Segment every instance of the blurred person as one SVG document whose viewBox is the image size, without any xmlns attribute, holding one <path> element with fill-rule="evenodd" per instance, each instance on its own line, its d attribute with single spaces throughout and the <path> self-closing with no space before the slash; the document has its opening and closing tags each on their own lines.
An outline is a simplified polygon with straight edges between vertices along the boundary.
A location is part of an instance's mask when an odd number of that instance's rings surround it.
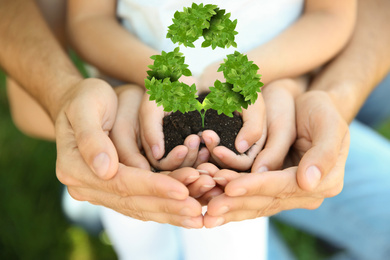
<svg viewBox="0 0 390 260">
<path fill-rule="evenodd" d="M 52 138 L 54 128 L 57 147 L 57 163 L 56 170 L 58 179 L 67 186 L 71 196 L 76 199 L 110 207 L 120 212 L 141 219 L 186 226 L 189 222 L 194 228 L 203 226 L 200 203 L 191 197 L 182 180 L 177 180 L 167 175 L 153 173 L 148 169 L 127 167 L 119 163 L 117 151 L 108 135 L 117 117 L 118 95 L 109 84 L 99 79 L 85 79 L 81 76 L 49 29 L 34 1 L 12 0 L 0 0 L 0 63 L 5 72 L 25 90 L 24 96 L 30 103 L 21 103 L 17 106 L 12 105 L 12 114 L 30 117 L 41 116 L 35 122 L 51 122 L 52 126 L 47 129 L 42 125 L 42 132 L 35 133 L 33 129 L 40 129 L 41 125 L 28 124 L 24 131 L 42 137 Z M 130 139 L 133 143 L 131 153 L 144 168 L 148 163 L 140 153 L 136 139 Z M 181 173 L 182 177 L 200 175 L 197 170 L 186 168 L 171 173 Z M 34 112 L 30 107 L 34 99 L 43 111 Z M 184 212 L 180 212 L 180 208 L 189 208 Z M 18 101 L 17 96 L 9 99 Z M 134 134 L 137 130 L 134 123 Z M 133 88 L 136 93 L 142 93 Z M 21 109 L 19 114 L 15 109 Z M 151 215 L 150 212 L 159 212 Z M 11 95 L 16 94 L 10 90 Z"/>
<path fill-rule="evenodd" d="M 232 13 L 232 17 L 239 13 L 237 42 L 240 51 L 248 52 L 248 56 L 261 67 L 266 83 L 271 83 L 263 90 L 272 89 L 276 85 L 287 85 L 283 79 L 287 77 L 296 77 L 316 68 L 333 57 L 346 44 L 353 27 L 355 16 L 355 1 L 323 3 L 312 1 L 296 1 L 282 2 L 249 1 L 244 5 L 231 1 L 224 1 L 221 7 Z M 150 56 L 162 50 L 169 51 L 174 46 L 164 34 L 175 11 L 192 2 L 167 1 L 156 3 L 136 1 L 70 1 L 68 22 L 71 41 L 81 57 L 104 73 L 116 78 L 143 86 L 147 68 L 150 63 Z M 264 234 L 265 228 L 248 221 L 233 224 L 213 230 L 190 231 L 172 228 L 169 234 L 167 227 L 159 227 L 154 223 L 141 223 L 111 211 L 103 211 L 103 218 L 108 232 L 120 257 L 124 259 L 153 257 L 161 252 L 171 255 L 166 259 L 177 259 L 181 257 L 188 259 L 215 258 L 216 254 L 225 259 L 238 257 L 237 252 L 245 252 L 245 259 L 260 258 L 264 253 L 260 246 L 262 242 L 260 234 Z M 197 150 L 185 147 L 176 148 L 188 153 L 184 156 L 177 157 L 181 153 L 172 151 L 173 155 L 157 162 L 163 150 L 160 144 L 158 153 L 150 153 L 161 138 L 160 129 L 152 125 L 160 125 L 162 108 L 157 113 L 147 100 L 147 95 L 140 111 L 140 124 L 148 130 L 142 139 L 148 141 L 143 143 L 150 162 L 159 168 L 187 166 L 197 162 Z M 214 51 L 205 49 L 199 50 L 186 48 L 181 49 L 194 76 L 191 80 L 207 87 L 217 76 L 218 61 L 232 50 Z M 280 151 L 264 152 L 272 154 L 273 164 L 266 166 L 271 170 L 280 167 L 289 148 L 295 138 L 295 123 L 293 99 L 289 99 L 288 115 L 287 126 L 279 129 L 284 131 L 284 136 L 278 143 Z M 253 161 L 247 160 L 242 155 L 235 159 L 222 150 L 217 156 L 216 137 L 209 135 L 211 142 L 206 144 L 211 156 L 223 167 L 234 167 L 249 161 L 249 168 Z M 261 124 L 263 117 L 257 117 L 246 125 L 244 117 L 244 130 L 236 140 L 236 144 L 243 140 L 248 143 L 247 148 L 237 150 L 245 151 L 260 137 L 265 138 Z M 140 240 L 138 233 L 146 233 L 155 239 L 146 241 L 142 246 L 135 242 Z M 263 107 L 256 107 L 252 114 L 263 112 Z M 252 15 L 248 15 L 248 9 L 256 13 L 256 20 Z M 213 170 L 212 166 L 200 164 L 209 171 Z M 245 240 L 246 246 L 233 246 Z M 257 246 L 253 246 L 254 239 L 258 239 Z M 270 9 L 276 11 L 267 15 Z M 261 223 L 265 219 L 259 219 L 257 223 Z M 157 250 L 149 251 L 150 246 Z M 259 169 L 266 165 L 257 165 Z M 188 156 L 193 161 L 187 161 Z M 182 247 L 184 251 L 176 250 Z M 265 13 L 259 14 L 262 9 Z"/>
</svg>

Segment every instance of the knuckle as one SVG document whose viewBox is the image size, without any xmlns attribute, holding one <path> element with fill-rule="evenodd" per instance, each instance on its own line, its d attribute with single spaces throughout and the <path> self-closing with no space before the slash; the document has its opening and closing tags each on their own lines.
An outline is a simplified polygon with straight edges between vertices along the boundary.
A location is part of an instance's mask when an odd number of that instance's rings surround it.
<svg viewBox="0 0 390 260">
<path fill-rule="evenodd" d="M 78 201 L 87 201 L 86 197 L 84 196 L 79 192 L 78 192 L 76 188 L 68 187 L 68 192 L 70 196 L 74 199 Z"/>
<path fill-rule="evenodd" d="M 336 196 L 341 193 L 341 192 L 343 189 L 343 182 L 341 182 L 333 188 L 327 192 L 325 197 L 329 198 L 332 197 Z"/>
<path fill-rule="evenodd" d="M 310 210 L 314 210 L 320 207 L 324 200 L 323 198 L 319 199 L 316 199 L 307 204 L 304 208 Z"/>
<path fill-rule="evenodd" d="M 118 202 L 118 207 L 122 210 L 128 211 L 129 212 L 133 212 L 135 214 L 137 212 L 139 212 L 138 208 L 134 200 L 130 197 L 126 197 L 124 198 L 120 198 Z"/>
<path fill-rule="evenodd" d="M 80 185 L 79 181 L 78 181 L 65 171 L 63 167 L 61 167 L 61 164 L 57 163 L 56 168 L 56 176 L 59 181 L 63 184 L 67 186 L 78 186 Z"/>
<path fill-rule="evenodd" d="M 116 193 L 116 194 L 123 198 L 132 195 L 130 191 L 130 189 L 128 189 L 127 183 L 126 181 L 122 181 L 120 177 L 117 179 L 112 181 L 110 186 L 112 186 L 108 189 L 114 190 L 112 191 Z"/>
</svg>

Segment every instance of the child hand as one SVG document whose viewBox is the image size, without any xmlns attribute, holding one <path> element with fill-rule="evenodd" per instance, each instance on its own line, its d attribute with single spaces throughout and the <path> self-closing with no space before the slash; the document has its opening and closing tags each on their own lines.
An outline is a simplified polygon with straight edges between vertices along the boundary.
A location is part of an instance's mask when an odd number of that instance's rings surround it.
<svg viewBox="0 0 390 260">
<path fill-rule="evenodd" d="M 110 133 L 110 137 L 116 148 L 118 153 L 119 161 L 125 165 L 149 170 L 150 168 L 149 162 L 146 159 L 141 153 L 141 148 L 139 136 L 139 130 L 138 113 L 140 105 L 144 92 L 142 87 L 135 85 L 125 85 L 114 89 L 118 97 L 118 109 L 114 125 Z"/>
<path fill-rule="evenodd" d="M 219 146 L 220 140 L 217 134 L 213 131 L 207 130 L 202 133 L 202 137 L 210 153 L 212 161 L 214 162 L 223 168 L 232 168 L 241 171 L 245 171 L 250 169 L 257 155 L 263 147 L 266 137 L 266 123 L 264 102 L 260 93 L 257 101 L 242 112 L 243 126 L 236 137 L 235 144 L 236 150 L 242 154 L 237 154 L 225 147 Z"/>
<path fill-rule="evenodd" d="M 262 91 L 265 103 L 267 116 L 267 140 L 264 148 L 257 157 L 252 167 L 252 172 L 262 172 L 281 169 L 287 154 L 296 137 L 296 130 L 295 109 L 294 98 L 303 91 L 306 86 L 303 78 L 298 79 L 283 79 L 274 81 L 264 87 Z"/>
<path fill-rule="evenodd" d="M 183 172 L 174 171 L 172 172 L 167 172 L 168 175 L 186 185 L 189 191 L 189 195 L 197 200 L 204 206 L 213 198 L 223 193 L 223 190 L 219 187 L 216 186 L 216 183 L 213 179 L 214 174 L 220 170 L 216 166 L 210 163 L 205 163 L 200 165 L 196 168 L 197 172 L 192 171 L 190 175 L 188 170 L 187 174 L 183 174 Z M 160 173 L 165 173 L 164 171 Z"/>
<path fill-rule="evenodd" d="M 169 152 L 167 156 L 163 158 L 165 152 L 164 143 L 164 137 L 162 124 L 164 116 L 168 115 L 168 113 L 164 112 L 162 107 L 158 107 L 155 102 L 149 100 L 149 95 L 145 94 L 143 98 L 139 115 L 139 119 L 141 128 L 141 140 L 147 157 L 149 161 L 155 168 L 163 170 L 173 170 L 182 167 L 196 166 L 209 160 L 209 154 L 206 148 L 199 151 L 200 137 L 195 134 L 189 135 L 185 140 L 183 145 L 176 146 L 173 150 Z M 195 79 L 191 77 L 183 77 L 182 81 L 186 83 L 194 83 Z"/>
</svg>

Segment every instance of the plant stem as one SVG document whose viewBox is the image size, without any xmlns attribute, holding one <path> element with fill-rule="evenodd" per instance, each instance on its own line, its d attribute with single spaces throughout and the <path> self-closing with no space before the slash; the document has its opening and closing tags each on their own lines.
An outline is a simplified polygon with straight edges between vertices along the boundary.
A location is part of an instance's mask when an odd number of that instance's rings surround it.
<svg viewBox="0 0 390 260">
<path fill-rule="evenodd" d="M 200 115 L 201 115 L 202 123 L 202 128 L 204 128 L 205 124 L 205 122 L 204 124 L 205 118 L 206 110 L 201 110 L 203 111 L 199 111 Z"/>
</svg>

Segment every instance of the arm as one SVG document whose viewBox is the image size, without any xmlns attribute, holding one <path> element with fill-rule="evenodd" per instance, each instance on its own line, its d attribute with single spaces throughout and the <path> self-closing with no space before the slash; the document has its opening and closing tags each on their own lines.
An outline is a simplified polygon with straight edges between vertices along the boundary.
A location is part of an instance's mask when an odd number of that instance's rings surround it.
<svg viewBox="0 0 390 260">
<path fill-rule="evenodd" d="M 309 0 L 304 2 L 306 2 L 304 12 L 300 19 L 277 37 L 263 45 L 249 52 L 248 55 L 252 60 L 262 68 L 262 80 L 266 84 L 273 80 L 288 77 L 296 77 L 306 73 L 322 65 L 334 56 L 345 45 L 351 34 L 353 29 L 355 19 L 356 1 L 352 0 L 342 1 L 317 1 Z"/>
<path fill-rule="evenodd" d="M 357 26 L 351 41 L 347 47 L 315 80 L 310 90 L 303 94 L 296 100 L 297 130 L 298 139 L 291 151 L 290 164 L 299 166 L 285 169 L 281 172 L 276 171 L 265 174 L 256 174 L 246 175 L 242 177 L 236 173 L 231 173 L 231 179 L 224 180 L 226 197 L 220 196 L 210 202 L 209 211 L 205 218 L 205 226 L 210 227 L 221 223 L 276 214 L 282 210 L 297 208 L 315 209 L 320 206 L 324 198 L 332 197 L 340 193 L 343 187 L 344 170 L 349 146 L 349 134 L 346 120 L 351 120 L 366 96 L 388 71 L 390 67 L 389 61 L 390 41 L 389 33 L 383 29 L 390 21 L 387 11 L 390 5 L 389 1 L 383 0 L 370 1 L 364 0 L 359 0 L 359 9 Z M 258 197 L 251 200 L 250 206 L 247 199 L 252 197 Z M 360 95 L 355 95 L 357 88 L 361 91 Z M 228 212 L 222 210 L 226 206 L 230 208 Z M 320 171 L 314 170 L 311 166 L 317 167 Z M 269 201 L 264 199 L 272 197 Z M 345 104 L 345 110 L 341 104 Z"/>
<path fill-rule="evenodd" d="M 142 86 L 147 75 L 148 65 L 152 64 L 152 60 L 148 57 L 159 53 L 147 46 L 126 30 L 119 24 L 116 18 L 116 1 L 98 0 L 70 0 L 68 6 L 68 20 L 67 24 L 70 40 L 73 46 L 84 59 L 98 68 L 109 76 L 128 82 L 135 83 Z"/>
<path fill-rule="evenodd" d="M 329 60 L 345 46 L 352 32 L 355 23 L 356 7 L 356 0 L 339 1 L 335 0 L 329 1 L 323 1 L 307 0 L 305 6 L 304 13 L 296 22 L 276 37 L 268 42 L 248 52 L 248 58 L 261 68 L 262 81 L 265 85 L 275 80 L 283 78 L 293 78 L 298 77 L 320 66 Z M 219 62 L 210 66 L 201 77 L 201 84 L 208 86 L 219 76 L 215 72 L 219 66 Z"/>
<path fill-rule="evenodd" d="M 322 90 L 327 92 L 332 98 L 343 117 L 347 122 L 351 122 L 368 96 L 379 82 L 385 77 L 390 68 L 390 31 L 385 29 L 390 23 L 390 16 L 387 14 L 390 7 L 390 2 L 381 0 L 370 1 L 364 0 L 360 0 L 359 3 L 357 25 L 352 38 L 346 49 L 338 55 L 338 57 L 317 76 L 311 87 L 312 90 Z"/>
<path fill-rule="evenodd" d="M 77 70 L 68 58 L 59 44 L 53 37 L 48 27 L 40 15 L 38 10 L 33 1 L 24 1 L 18 0 L 12 1 L 0 0 L 1 7 L 0 12 L 1 21 L 0 26 L 0 37 L 7 40 L 0 41 L 0 63 L 6 72 L 23 86 L 27 92 L 39 102 L 50 116 L 54 121 L 64 100 L 64 96 L 66 92 L 82 79 Z M 44 66 L 38 66 L 37 61 L 42 64 Z"/>
<path fill-rule="evenodd" d="M 201 205 L 192 198 L 189 198 L 188 189 L 178 180 L 145 170 L 119 165 L 116 150 L 107 134 L 111 131 L 116 118 L 118 105 L 116 94 L 108 84 L 98 79 L 83 79 L 54 38 L 39 13 L 33 1 L 15 0 L 0 0 L 0 65 L 18 82 L 44 107 L 51 116 L 56 128 L 57 160 L 56 166 L 57 178 L 68 187 L 71 195 L 78 200 L 85 200 L 114 209 L 132 217 L 185 226 L 202 227 Z M 181 169 L 177 175 L 187 177 L 200 174 L 195 169 Z M 179 211 L 186 207 L 191 208 L 189 212 Z"/>
</svg>

